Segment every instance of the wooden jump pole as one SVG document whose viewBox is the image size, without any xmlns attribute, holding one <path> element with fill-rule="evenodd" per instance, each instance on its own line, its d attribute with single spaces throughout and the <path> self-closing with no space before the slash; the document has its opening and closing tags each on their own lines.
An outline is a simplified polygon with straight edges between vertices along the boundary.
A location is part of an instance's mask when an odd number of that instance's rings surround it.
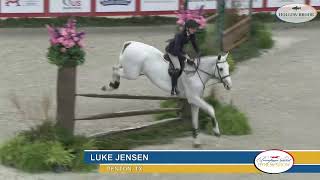
<svg viewBox="0 0 320 180">
<path fill-rule="evenodd" d="M 167 97 L 163 96 L 153 96 L 141 95 L 137 95 L 119 94 L 76 94 L 76 96 L 86 97 L 97 98 L 102 98 L 119 99 L 132 99 L 149 100 L 185 100 L 185 98 L 170 96 Z"/>
<path fill-rule="evenodd" d="M 112 118 L 125 117 L 142 115 L 157 114 L 167 112 L 177 112 L 181 111 L 181 108 L 162 108 L 160 109 L 140 110 L 127 111 L 123 112 L 110 113 L 106 113 L 97 115 L 90 116 L 82 118 L 77 118 L 74 120 L 92 120 L 105 119 Z"/>
</svg>

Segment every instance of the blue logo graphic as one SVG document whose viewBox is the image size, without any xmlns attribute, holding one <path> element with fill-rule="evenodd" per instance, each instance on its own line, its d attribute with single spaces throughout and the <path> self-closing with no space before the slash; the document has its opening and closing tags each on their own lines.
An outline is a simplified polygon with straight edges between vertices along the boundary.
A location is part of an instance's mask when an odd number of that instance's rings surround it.
<svg viewBox="0 0 320 180">
<path fill-rule="evenodd" d="M 100 4 L 104 6 L 115 5 L 128 5 L 130 4 L 132 0 L 101 0 L 100 3 Z"/>
</svg>

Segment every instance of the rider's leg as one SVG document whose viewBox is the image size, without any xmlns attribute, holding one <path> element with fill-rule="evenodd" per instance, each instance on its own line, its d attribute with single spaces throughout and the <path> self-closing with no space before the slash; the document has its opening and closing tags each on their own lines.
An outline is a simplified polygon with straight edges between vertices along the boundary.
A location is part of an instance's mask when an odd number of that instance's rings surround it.
<svg viewBox="0 0 320 180">
<path fill-rule="evenodd" d="M 171 79 L 172 77 L 172 86 L 171 95 L 178 94 L 177 87 L 178 78 L 180 74 L 180 63 L 178 57 L 174 56 L 169 53 L 168 53 L 173 64 L 175 69 L 173 73 Z"/>
</svg>

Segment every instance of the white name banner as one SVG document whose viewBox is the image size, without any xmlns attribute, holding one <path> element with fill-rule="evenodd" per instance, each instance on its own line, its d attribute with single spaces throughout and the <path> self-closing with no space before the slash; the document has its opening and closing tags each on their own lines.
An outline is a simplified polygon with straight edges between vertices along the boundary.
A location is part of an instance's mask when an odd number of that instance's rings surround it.
<svg viewBox="0 0 320 180">
<path fill-rule="evenodd" d="M 96 0 L 96 11 L 99 12 L 130 12 L 135 11 L 136 5 L 135 0 Z"/>
<path fill-rule="evenodd" d="M 43 13 L 44 11 L 44 0 L 1 0 L 1 13 Z"/>
<path fill-rule="evenodd" d="M 178 10 L 179 6 L 179 0 L 141 0 L 141 10 L 144 11 L 173 11 Z"/>
<path fill-rule="evenodd" d="M 91 10 L 91 0 L 50 0 L 50 12 L 56 13 L 73 12 L 90 12 Z"/>
</svg>

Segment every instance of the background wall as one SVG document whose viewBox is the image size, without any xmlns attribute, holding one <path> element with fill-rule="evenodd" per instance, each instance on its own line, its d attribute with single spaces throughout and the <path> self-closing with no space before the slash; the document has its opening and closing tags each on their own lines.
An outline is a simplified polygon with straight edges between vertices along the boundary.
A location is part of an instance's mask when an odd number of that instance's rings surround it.
<svg viewBox="0 0 320 180">
<path fill-rule="evenodd" d="M 153 15 L 159 15 L 174 14 L 183 4 L 183 0 L 0 0 L 0 17 L 50 17 L 70 15 L 79 16 L 108 16 Z M 253 0 L 254 12 L 274 12 L 277 8 L 287 4 L 298 3 L 303 3 L 313 5 L 316 9 L 320 9 L 320 0 Z M 214 12 L 216 8 L 216 0 L 189 0 L 189 9 L 194 9 L 198 8 L 202 5 L 205 5 L 205 10 Z M 227 7 L 230 7 L 232 1 L 236 4 L 243 8 L 248 7 L 249 0 L 243 2 L 243 0 L 226 0 Z"/>
</svg>

